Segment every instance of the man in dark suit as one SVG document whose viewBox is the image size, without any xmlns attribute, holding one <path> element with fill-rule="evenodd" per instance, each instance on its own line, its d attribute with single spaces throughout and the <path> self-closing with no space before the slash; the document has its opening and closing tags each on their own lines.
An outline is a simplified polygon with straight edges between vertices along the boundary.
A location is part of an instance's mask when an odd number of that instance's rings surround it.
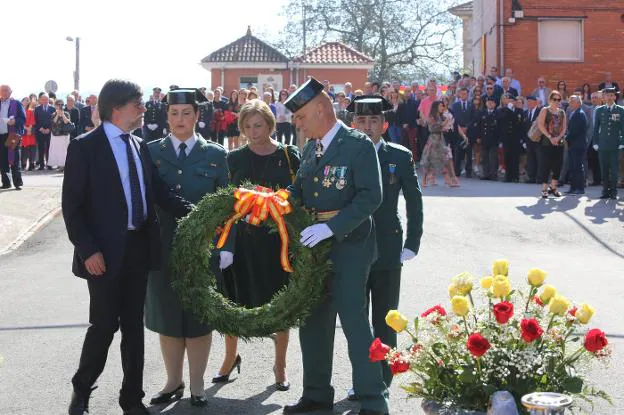
<svg viewBox="0 0 624 415">
<path fill-rule="evenodd" d="M 525 138 L 524 142 L 526 145 L 526 156 L 527 160 L 526 164 L 527 180 L 528 183 L 536 183 L 536 178 L 538 162 L 538 154 L 539 144 L 529 139 L 527 135 L 533 123 L 537 118 L 541 109 L 537 104 L 537 100 L 535 96 L 527 96 L 527 109 L 524 113 L 523 122 L 523 130 Z"/>
<path fill-rule="evenodd" d="M 80 129 L 81 133 L 89 132 L 95 128 L 92 118 L 93 113 L 97 110 L 97 105 L 98 97 L 95 95 L 90 95 L 87 99 L 87 105 L 82 108 L 80 113 L 81 127 Z"/>
<path fill-rule="evenodd" d="M 145 142 L 129 133 L 140 125 L 145 110 L 140 86 L 128 81 L 110 80 L 102 87 L 98 109 L 103 124 L 94 130 L 71 141 L 68 150 L 62 196 L 62 209 L 68 235 L 75 249 L 72 269 L 75 275 L 87 280 L 90 298 L 89 327 L 86 334 L 78 369 L 72 379 L 73 393 L 69 409 L 69 415 L 88 413 L 89 397 L 96 381 L 105 366 L 108 350 L 115 332 L 121 327 L 121 353 L 124 375 L 118 402 L 126 415 L 143 415 L 149 413 L 141 401 L 144 394 L 142 389 L 144 353 L 143 311 L 148 271 L 159 268 L 161 251 L 158 221 L 154 207 L 156 203 L 177 217 L 183 216 L 193 207 L 178 196 L 172 194 L 157 172 Z"/>
<path fill-rule="evenodd" d="M 505 166 L 505 182 L 519 182 L 519 159 L 521 151 L 521 137 L 520 133 L 522 118 L 522 112 L 517 112 L 514 104 L 515 100 L 510 94 L 503 94 L 501 105 L 497 110 L 497 115 L 500 139 L 503 145 L 503 150 Z"/>
<path fill-rule="evenodd" d="M 412 85 L 412 92 L 408 94 L 408 99 L 405 101 L 404 110 L 406 124 L 403 126 L 406 131 L 409 144 L 409 149 L 411 150 L 414 160 L 416 160 L 418 156 L 418 143 L 419 133 L 418 135 L 419 127 L 418 123 L 419 115 L 419 108 L 420 102 L 418 94 L 418 83 L 414 82 Z"/>
<path fill-rule="evenodd" d="M 610 72 L 605 72 L 605 81 L 599 84 L 599 89 L 597 90 L 602 91 L 606 88 L 615 88 L 616 97 L 616 101 L 620 91 L 620 89 L 618 84 L 612 80 L 612 73 Z"/>
<path fill-rule="evenodd" d="M 509 94 L 514 99 L 519 95 L 518 90 L 512 87 L 511 84 L 511 78 L 510 78 L 506 76 L 501 79 L 502 88 L 502 94 Z"/>
<path fill-rule="evenodd" d="M 19 139 L 24 133 L 24 126 L 26 118 L 26 114 L 21 102 L 11 97 L 12 91 L 9 85 L 0 85 L 0 169 L 2 189 L 7 189 L 11 187 L 11 178 L 16 190 L 20 190 L 23 185 L 21 170 L 21 149 Z M 10 146 L 6 146 L 7 141 L 11 135 Z M 11 177 L 8 176 L 10 171 Z"/>
<path fill-rule="evenodd" d="M 38 170 L 43 170 L 45 165 L 44 160 L 47 161 L 51 135 L 52 118 L 55 112 L 54 106 L 49 105 L 49 98 L 47 94 L 43 93 L 39 98 L 40 105 L 35 108 L 35 127 L 38 155 Z M 52 169 L 49 165 L 47 169 Z"/>
<path fill-rule="evenodd" d="M 374 213 L 375 226 L 379 257 L 372 265 L 367 284 L 367 307 L 372 306 L 372 321 L 374 337 L 379 337 L 383 343 L 393 347 L 397 346 L 397 333 L 386 324 L 385 319 L 388 311 L 398 309 L 401 280 L 401 271 L 403 262 L 413 259 L 418 254 L 423 228 L 423 208 L 422 195 L 412 154 L 403 146 L 385 141 L 382 137 L 384 130 L 384 112 L 393 108 L 383 97 L 363 96 L 355 99 L 348 109 L 354 116 L 355 127 L 369 136 L 377 150 L 382 177 L 383 199 L 381 206 Z M 407 219 L 406 240 L 403 244 L 403 229 L 398 211 L 399 198 L 402 193 L 405 200 Z M 387 364 L 382 361 L 384 382 L 389 386 L 393 376 Z M 352 388 L 348 396 L 351 401 L 357 396 Z"/>
<path fill-rule="evenodd" d="M 462 163 L 465 162 L 465 175 L 468 179 L 472 177 L 472 147 L 467 135 L 467 130 L 477 116 L 477 112 L 472 103 L 468 101 L 468 89 L 464 87 L 459 90 L 459 99 L 451 105 L 450 111 L 453 115 L 455 123 L 455 130 L 457 134 L 457 139 L 455 143 L 454 160 L 454 166 L 456 174 L 459 178 L 462 170 Z"/>
<path fill-rule="evenodd" d="M 569 96 L 569 103 L 570 113 L 565 140 L 568 142 L 568 166 L 570 178 L 570 189 L 566 194 L 581 195 L 585 193 L 585 181 L 584 162 L 586 155 L 587 144 L 586 140 L 587 126 L 587 119 L 585 114 L 581 107 L 582 103 L 580 97 L 576 95 Z"/>
</svg>

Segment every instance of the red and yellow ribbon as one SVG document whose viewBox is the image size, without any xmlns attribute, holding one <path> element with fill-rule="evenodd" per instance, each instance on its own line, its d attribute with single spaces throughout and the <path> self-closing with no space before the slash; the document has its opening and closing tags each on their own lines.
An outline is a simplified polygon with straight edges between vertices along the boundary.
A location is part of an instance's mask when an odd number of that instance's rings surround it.
<svg viewBox="0 0 624 415">
<path fill-rule="evenodd" d="M 272 189 L 260 186 L 256 186 L 253 190 L 251 189 L 239 188 L 233 193 L 236 200 L 234 207 L 234 214 L 227 220 L 217 243 L 217 248 L 222 248 L 227 239 L 232 226 L 235 222 L 248 215 L 248 223 L 257 226 L 266 220 L 269 214 L 276 224 L 281 241 L 280 262 L 283 269 L 287 272 L 294 272 L 288 258 L 288 249 L 289 239 L 285 221 L 283 216 L 291 212 L 292 208 L 288 200 L 289 192 L 283 189 L 273 192 Z"/>
</svg>

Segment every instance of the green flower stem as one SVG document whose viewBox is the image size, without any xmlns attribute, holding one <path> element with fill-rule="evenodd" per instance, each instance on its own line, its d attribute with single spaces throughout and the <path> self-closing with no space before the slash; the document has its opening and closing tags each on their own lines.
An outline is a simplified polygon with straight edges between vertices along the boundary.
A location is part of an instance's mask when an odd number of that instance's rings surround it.
<svg viewBox="0 0 624 415">
<path fill-rule="evenodd" d="M 473 298 L 471 294 L 471 292 L 469 292 L 468 295 L 470 302 L 472 306 L 472 309 L 475 310 L 475 304 Z M 476 325 L 478 322 L 477 318 L 476 313 L 473 312 L 473 317 Z"/>
<path fill-rule="evenodd" d="M 538 353 L 541 353 L 544 343 L 544 336 L 548 334 L 548 332 L 551 328 L 554 321 L 554 319 L 556 316 L 556 314 L 552 314 L 548 325 L 547 328 L 542 336 L 542 337 L 540 340 L 540 344 L 538 348 Z"/>
<path fill-rule="evenodd" d="M 416 344 L 418 341 L 417 337 L 406 327 L 404 330 L 405 331 L 410 335 L 414 344 Z"/>
<path fill-rule="evenodd" d="M 531 300 L 535 294 L 536 288 L 537 287 L 532 286 L 527 300 L 525 308 L 525 312 L 528 312 L 529 305 Z"/>
<path fill-rule="evenodd" d="M 463 320 L 466 332 L 466 333 L 469 337 L 470 334 L 467 323 L 467 320 L 465 316 L 463 316 Z"/>
<path fill-rule="evenodd" d="M 548 333 L 548 332 L 552 327 L 553 321 L 554 323 L 554 319 L 556 316 L 556 314 L 552 314 L 551 318 L 547 327 L 546 333 Z"/>
</svg>

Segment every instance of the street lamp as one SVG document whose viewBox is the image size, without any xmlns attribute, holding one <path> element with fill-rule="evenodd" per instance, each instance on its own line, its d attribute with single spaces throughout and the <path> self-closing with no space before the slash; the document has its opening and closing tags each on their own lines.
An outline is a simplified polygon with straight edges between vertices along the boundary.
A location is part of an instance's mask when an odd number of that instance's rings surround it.
<svg viewBox="0 0 624 415">
<path fill-rule="evenodd" d="M 80 61 L 79 57 L 80 53 L 80 38 L 76 36 L 75 41 L 75 70 L 73 76 L 74 74 L 74 89 L 79 91 L 80 69 L 79 63 Z M 66 39 L 67 41 L 74 42 L 74 38 L 67 35 Z"/>
</svg>

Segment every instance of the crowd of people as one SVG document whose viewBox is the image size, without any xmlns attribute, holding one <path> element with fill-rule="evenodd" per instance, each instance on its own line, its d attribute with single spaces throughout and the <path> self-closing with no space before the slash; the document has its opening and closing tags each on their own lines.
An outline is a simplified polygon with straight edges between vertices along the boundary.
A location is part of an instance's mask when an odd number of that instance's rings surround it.
<svg viewBox="0 0 624 415">
<path fill-rule="evenodd" d="M 87 281 L 90 299 L 89 323 L 78 366 L 72 380 L 73 392 L 68 414 L 83 415 L 89 412 L 89 400 L 107 360 L 108 349 L 116 331 L 120 329 L 123 378 L 119 401 L 125 415 L 144 415 L 149 413 L 143 402 L 144 326 L 159 334 L 165 377 L 164 387 L 149 400 L 151 405 L 169 404 L 185 395 L 184 359 L 187 355 L 191 405 L 200 407 L 210 404 L 204 392 L 204 374 L 209 356 L 214 327 L 183 306 L 171 285 L 176 270 L 169 265 L 178 218 L 186 216 L 203 197 L 231 184 L 238 185 L 250 181 L 265 188 L 287 188 L 292 196 L 291 203 L 300 203 L 315 222 L 301 231 L 299 243 L 309 250 L 328 239 L 332 269 L 329 296 L 322 296 L 299 331 L 303 370 L 303 395 L 295 404 L 284 406 L 284 414 L 294 414 L 333 409 L 334 391 L 331 384 L 335 322 L 338 314 L 348 342 L 354 383 L 348 399 L 360 401 L 362 415 L 383 415 L 389 413 L 387 388 L 393 378 L 388 364 L 369 361 L 369 348 L 375 337 L 396 347 L 396 333 L 384 322 L 387 311 L 398 308 L 402 264 L 418 255 L 423 223 L 422 195 L 411 151 L 383 139 L 385 113 L 392 105 L 383 98 L 372 95 L 354 99 L 347 109 L 356 128 L 349 128 L 337 118 L 333 100 L 320 82 L 312 78 L 282 101 L 300 135 L 310 139 L 303 149 L 276 140 L 280 118 L 266 101 L 255 98 L 243 103 L 237 114 L 237 133 L 246 140 L 230 151 L 197 133 L 202 106 L 209 102 L 208 95 L 198 89 L 171 88 L 163 98 L 168 135 L 152 141 L 141 140 L 131 133 L 143 125 L 156 132 L 153 119 L 143 117 L 147 110 L 137 83 L 110 79 L 99 94 L 98 110 L 101 124 L 91 132 L 70 140 L 66 156 L 62 198 L 63 216 L 70 241 L 74 244 L 73 273 Z M 281 267 L 281 239 L 265 225 L 245 221 L 239 220 L 221 248 L 214 250 L 210 261 L 220 293 L 241 307 L 256 307 L 268 303 L 288 282 L 290 274 Z M 274 340 L 275 354 L 273 374 L 275 390 L 290 390 L 285 364 L 290 332 L 265 333 Z M 240 373 L 243 359 L 237 352 L 237 338 L 228 334 L 223 362 L 212 383 L 226 383 L 235 369 Z M 406 240 L 398 210 L 401 193 L 407 204 Z M 367 316 L 372 311 L 372 328 Z"/>
<path fill-rule="evenodd" d="M 549 87 L 544 77 L 539 77 L 534 88 L 523 88 L 509 67 L 500 78 L 497 68 L 492 66 L 487 75 L 473 76 L 454 74 L 454 79 L 444 88 L 433 79 L 424 85 L 414 82 L 409 85 L 399 82 L 367 82 L 358 90 L 348 81 L 339 88 L 323 80 L 325 90 L 332 100 L 336 116 L 347 125 L 352 125 L 352 114 L 346 110 L 355 97 L 376 95 L 384 97 L 392 106 L 385 114 L 388 140 L 409 148 L 422 171 L 422 183 L 424 187 L 436 185 L 436 175 L 442 174 L 446 185 L 460 187 L 458 177 L 478 176 L 484 180 L 502 180 L 509 182 L 545 183 L 549 195 L 560 196 L 559 186 L 569 182 L 571 194 L 583 194 L 586 184 L 599 186 L 605 182 L 607 196 L 616 191 L 610 187 L 624 187 L 624 161 L 621 153 L 615 162 L 601 162 L 600 151 L 595 149 L 599 139 L 595 114 L 597 107 L 610 103 L 604 90 L 614 90 L 616 103 L 622 99 L 619 87 L 610 73 L 605 73 L 605 80 L 594 90 L 588 82 L 569 91 L 564 79 Z M 33 94 L 21 100 L 25 115 L 24 133 L 16 150 L 2 157 L 3 188 L 10 187 L 9 171 L 13 173 L 16 189 L 22 186 L 20 170 L 63 168 L 68 141 L 98 126 L 97 95 L 92 95 L 83 100 L 78 91 L 73 91 L 64 102 L 53 94 Z M 286 145 L 295 144 L 302 150 L 306 138 L 297 132 L 292 121 L 292 114 L 283 104 L 297 88 L 297 84 L 276 92 L 271 86 L 260 92 L 256 86 L 249 86 L 226 92 L 220 86 L 212 90 L 200 88 L 206 99 L 200 106 L 196 128 L 199 134 L 232 150 L 246 144 L 247 140 L 238 129 L 238 115 L 242 106 L 250 100 L 261 99 L 269 106 L 277 122 L 273 138 Z M 143 125 L 133 133 L 150 141 L 166 136 L 168 131 L 162 88 L 154 88 L 146 106 Z M 551 118 L 539 115 L 554 114 L 560 142 L 548 144 L 546 122 L 551 123 Z M 534 141 L 529 138 L 529 131 L 534 124 L 544 135 Z M 619 182 L 611 184 L 613 177 L 605 178 L 604 169 L 619 173 Z M 572 115 L 581 118 L 579 107 L 586 121 L 570 122 Z M 0 123 L 0 132 L 9 127 Z"/>
</svg>

